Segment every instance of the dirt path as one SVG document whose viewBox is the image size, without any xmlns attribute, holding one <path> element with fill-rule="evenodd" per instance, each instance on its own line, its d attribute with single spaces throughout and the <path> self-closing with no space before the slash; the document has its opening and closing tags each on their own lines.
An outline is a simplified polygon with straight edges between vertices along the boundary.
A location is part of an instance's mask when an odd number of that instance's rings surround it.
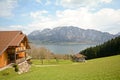
<svg viewBox="0 0 120 80">
<path fill-rule="evenodd" d="M 59 66 L 57 65 L 34 65 L 32 66 L 40 67 L 44 67 L 55 66 Z"/>
</svg>

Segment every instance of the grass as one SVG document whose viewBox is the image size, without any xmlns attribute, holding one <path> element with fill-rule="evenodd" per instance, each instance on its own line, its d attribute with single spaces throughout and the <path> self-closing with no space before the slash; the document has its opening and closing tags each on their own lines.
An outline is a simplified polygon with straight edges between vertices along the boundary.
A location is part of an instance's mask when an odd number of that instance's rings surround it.
<svg viewBox="0 0 120 80">
<path fill-rule="evenodd" d="M 46 65 L 53 65 L 58 64 L 56 65 L 63 64 L 72 64 L 72 61 L 68 60 L 58 59 L 56 62 L 56 59 L 51 59 L 53 60 L 43 60 L 43 64 Z M 41 61 L 42 60 L 34 59 L 33 58 L 32 63 L 36 65 L 41 65 L 42 64 Z"/>
<path fill-rule="evenodd" d="M 51 61 L 52 63 L 52 65 L 57 65 L 55 66 L 44 66 L 44 64 L 42 68 L 40 64 L 39 64 L 39 60 L 33 60 L 33 64 L 29 72 L 25 73 L 24 73 L 20 75 L 14 72 L 12 68 L 8 69 L 5 70 L 0 72 L 0 80 L 120 80 L 120 55 L 116 55 L 118 56 L 114 56 L 101 58 L 90 60 L 89 60 L 85 63 L 73 63 L 69 61 L 64 61 L 62 60 L 58 62 L 61 64 L 54 64 L 55 60 Z M 3 75 L 3 73 L 10 73 L 7 75 Z M 35 66 L 35 65 L 39 65 L 39 66 Z M 48 63 L 45 64 L 48 65 Z"/>
</svg>

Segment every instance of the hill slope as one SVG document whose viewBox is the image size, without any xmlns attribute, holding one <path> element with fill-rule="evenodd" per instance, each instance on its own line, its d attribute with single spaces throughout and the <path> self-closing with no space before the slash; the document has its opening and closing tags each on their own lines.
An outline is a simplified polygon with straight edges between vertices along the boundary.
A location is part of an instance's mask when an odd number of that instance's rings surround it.
<svg viewBox="0 0 120 80">
<path fill-rule="evenodd" d="M 64 27 L 59 27 L 52 29 L 45 29 L 41 31 L 37 30 L 38 31 L 34 31 L 28 35 L 29 39 L 33 41 L 48 42 L 73 42 L 88 43 L 102 43 L 115 37 L 114 35 L 104 32 L 96 31 L 98 30 L 87 29 L 87 30 L 76 27 L 70 26 L 62 26 Z"/>
<path fill-rule="evenodd" d="M 87 59 L 89 59 L 101 57 L 110 56 L 120 54 L 120 36 L 117 37 L 108 41 L 103 44 L 99 45 L 95 47 L 91 47 L 84 50 L 79 53 L 83 54 L 87 56 Z"/>
<path fill-rule="evenodd" d="M 8 69 L 10 74 L 5 76 L 1 74 L 5 72 L 5 71 L 0 72 L 0 80 L 119 80 L 120 78 L 120 61 L 119 63 L 120 59 L 120 55 L 116 56 L 109 57 L 90 60 L 87 61 L 87 63 L 80 63 L 64 64 L 57 64 L 52 66 L 36 65 L 38 66 L 32 65 L 32 66 L 30 71 L 26 73 L 20 75 L 15 73 L 14 71 L 13 73 L 13 69 Z"/>
</svg>

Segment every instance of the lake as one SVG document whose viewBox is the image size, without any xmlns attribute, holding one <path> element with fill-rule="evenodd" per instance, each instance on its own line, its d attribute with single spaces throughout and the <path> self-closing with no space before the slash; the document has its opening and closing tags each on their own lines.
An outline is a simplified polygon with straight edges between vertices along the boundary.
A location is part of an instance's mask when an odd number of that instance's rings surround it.
<svg viewBox="0 0 120 80">
<path fill-rule="evenodd" d="M 38 46 L 36 47 L 45 47 L 51 51 L 52 52 L 58 54 L 67 54 L 78 53 L 82 50 L 86 49 L 86 48 L 95 46 L 97 44 L 87 44 L 73 43 L 72 44 L 66 43 L 58 43 L 54 44 L 56 43 L 51 44 L 53 43 L 45 44 L 39 43 L 41 44 L 34 44 Z"/>
</svg>

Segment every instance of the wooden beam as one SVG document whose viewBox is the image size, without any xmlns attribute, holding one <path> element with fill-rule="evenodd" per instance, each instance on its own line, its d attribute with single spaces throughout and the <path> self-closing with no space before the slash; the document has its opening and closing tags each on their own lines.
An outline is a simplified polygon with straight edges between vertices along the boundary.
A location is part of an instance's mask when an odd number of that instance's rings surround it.
<svg viewBox="0 0 120 80">
<path fill-rule="evenodd" d="M 16 52 L 14 55 L 15 59 L 15 64 L 16 62 Z"/>
</svg>

